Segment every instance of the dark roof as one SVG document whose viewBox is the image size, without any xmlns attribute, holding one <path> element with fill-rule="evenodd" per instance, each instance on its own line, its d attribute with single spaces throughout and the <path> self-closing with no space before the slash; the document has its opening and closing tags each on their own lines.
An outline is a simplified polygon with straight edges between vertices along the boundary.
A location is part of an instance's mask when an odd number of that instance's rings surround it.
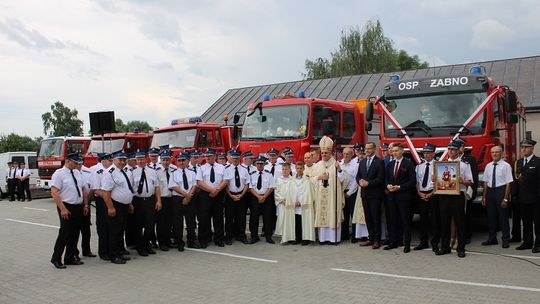
<svg viewBox="0 0 540 304">
<path fill-rule="evenodd" d="M 366 74 L 326 79 L 297 81 L 241 88 L 230 89 L 202 114 L 203 121 L 216 122 L 221 122 L 224 114 L 229 114 L 230 118 L 237 112 L 245 110 L 248 104 L 262 99 L 264 95 L 277 96 L 304 90 L 308 97 L 339 100 L 347 100 L 364 98 L 381 94 L 385 85 L 389 80 L 391 73 Z M 534 110 L 540 109 L 540 56 L 525 57 L 463 64 L 441 66 L 397 72 L 404 79 L 444 75 L 467 74 L 470 67 L 476 65 L 483 65 L 486 69 L 486 74 L 492 78 L 496 84 L 503 84 L 512 87 L 517 93 L 521 101 L 527 109 Z"/>
</svg>

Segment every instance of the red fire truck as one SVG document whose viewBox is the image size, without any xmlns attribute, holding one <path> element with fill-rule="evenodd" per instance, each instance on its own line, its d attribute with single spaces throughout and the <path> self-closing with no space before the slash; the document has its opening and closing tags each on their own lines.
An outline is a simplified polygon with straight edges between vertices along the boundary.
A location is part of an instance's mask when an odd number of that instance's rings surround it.
<svg viewBox="0 0 540 304">
<path fill-rule="evenodd" d="M 53 173 L 64 165 L 67 154 L 77 152 L 83 154 L 87 151 L 90 141 L 90 137 L 84 137 L 67 136 L 63 137 L 50 137 L 42 140 L 38 152 L 38 175 L 39 177 L 36 182 L 38 187 L 45 189 L 51 189 L 50 180 Z"/>
<path fill-rule="evenodd" d="M 233 126 L 222 125 L 215 123 L 202 122 L 201 117 L 189 117 L 172 120 L 171 125 L 166 127 L 155 129 L 153 137 L 151 147 L 169 146 L 175 156 L 183 151 L 191 151 L 195 149 L 203 149 L 210 148 L 215 149 L 218 153 L 222 153 L 232 147 L 235 147 L 236 142 L 233 138 Z M 226 123 L 229 118 L 226 117 L 224 119 Z M 175 157 L 172 162 L 176 162 Z"/>
<path fill-rule="evenodd" d="M 506 86 L 497 84 L 485 74 L 485 68 L 476 66 L 470 69 L 470 73 L 465 75 L 437 76 L 415 79 L 400 79 L 398 75 L 393 75 L 390 82 L 384 87 L 384 96 L 377 98 L 371 98 L 366 109 L 366 130 L 371 131 L 371 121 L 380 123 L 380 143 L 402 142 L 416 162 L 421 162 L 418 152 L 427 141 L 438 147 L 436 153 L 440 160 L 446 157 L 448 141 L 459 137 L 466 142 L 466 154 L 471 154 L 477 161 L 480 174 L 491 159 L 490 150 L 495 144 L 504 146 L 506 160 L 511 163 L 516 159 L 519 141 L 526 137 L 526 128 L 525 111 L 513 90 Z M 381 116 L 374 120 L 374 113 Z"/>
<path fill-rule="evenodd" d="M 125 151 L 127 153 L 135 152 L 139 149 L 144 151 L 149 150 L 152 139 L 152 134 L 148 133 L 140 133 L 136 131 L 135 132 L 115 133 L 105 133 L 103 136 L 97 135 L 92 136 L 90 144 L 86 154 L 84 157 L 84 162 L 85 166 L 90 167 L 97 163 L 97 153 L 110 153 L 121 150 Z"/>
<path fill-rule="evenodd" d="M 265 155 L 270 148 L 275 148 L 281 151 L 284 147 L 288 147 L 292 149 L 297 160 L 303 159 L 304 153 L 309 152 L 312 148 L 316 148 L 323 135 L 331 135 L 338 146 L 345 146 L 365 142 L 364 119 L 363 109 L 366 104 L 365 100 L 352 101 L 348 102 L 332 100 L 311 98 L 305 97 L 305 93 L 301 92 L 296 96 L 289 94 L 275 99 L 265 96 L 263 100 L 249 105 L 242 127 L 242 131 L 238 146 L 241 151 L 251 150 L 256 155 L 261 154 Z M 235 124 L 241 118 L 237 113 L 235 117 Z"/>
</svg>

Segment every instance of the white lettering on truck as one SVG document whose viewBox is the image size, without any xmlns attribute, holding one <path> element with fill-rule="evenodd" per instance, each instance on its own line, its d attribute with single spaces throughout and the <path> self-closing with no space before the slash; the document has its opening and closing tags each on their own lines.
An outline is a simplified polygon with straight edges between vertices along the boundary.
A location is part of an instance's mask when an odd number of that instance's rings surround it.
<svg viewBox="0 0 540 304">
<path fill-rule="evenodd" d="M 433 88 L 444 86 L 468 85 L 468 77 L 454 77 L 452 78 L 432 79 L 430 83 L 430 87 Z"/>
<path fill-rule="evenodd" d="M 416 88 L 419 84 L 419 82 L 417 81 L 412 81 L 410 82 L 405 82 L 399 83 L 398 88 L 400 91 L 403 90 L 411 90 Z"/>
</svg>

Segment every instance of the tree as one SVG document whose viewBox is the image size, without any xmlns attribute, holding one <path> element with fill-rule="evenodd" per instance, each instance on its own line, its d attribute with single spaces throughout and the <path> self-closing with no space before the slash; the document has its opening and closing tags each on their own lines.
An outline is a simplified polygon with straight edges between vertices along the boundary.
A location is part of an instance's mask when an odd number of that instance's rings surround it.
<svg viewBox="0 0 540 304">
<path fill-rule="evenodd" d="M 0 153 L 15 151 L 37 151 L 39 147 L 42 138 L 37 138 L 33 139 L 27 136 L 22 136 L 12 133 L 8 135 L 0 135 Z"/>
<path fill-rule="evenodd" d="M 153 129 L 148 123 L 148 122 L 136 120 L 130 121 L 128 121 L 125 125 L 122 120 L 118 118 L 118 119 L 115 120 L 115 126 L 117 131 L 120 132 L 132 132 L 136 129 L 140 132 L 149 132 L 153 130 Z"/>
<path fill-rule="evenodd" d="M 428 62 L 421 62 L 417 55 L 411 56 L 404 50 L 395 50 L 392 40 L 384 36 L 384 31 L 378 19 L 376 22 L 368 21 L 361 32 L 357 27 L 341 33 L 340 45 L 338 50 L 330 54 L 330 59 L 325 59 L 320 57 L 312 61 L 307 59 L 305 62 L 306 73 L 302 75 L 307 79 L 317 79 L 361 74 L 372 73 L 377 73 L 422 68 L 428 68 Z"/>
<path fill-rule="evenodd" d="M 64 136 L 68 134 L 75 136 L 79 136 L 83 134 L 83 121 L 78 118 L 78 111 L 75 109 L 71 110 L 71 109 L 65 106 L 60 102 L 60 101 L 56 101 L 51 107 L 51 112 L 47 112 L 42 115 L 43 126 L 44 130 L 44 134 L 47 135 L 50 130 L 53 136 Z"/>
</svg>

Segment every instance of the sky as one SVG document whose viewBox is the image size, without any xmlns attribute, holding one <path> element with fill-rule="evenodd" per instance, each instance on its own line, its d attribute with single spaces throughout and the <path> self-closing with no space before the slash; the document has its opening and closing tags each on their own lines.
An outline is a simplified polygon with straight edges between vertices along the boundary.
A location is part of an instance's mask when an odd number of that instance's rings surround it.
<svg viewBox="0 0 540 304">
<path fill-rule="evenodd" d="M 392 0 L 380 1 L 258 0 L 198 1 L 176 0 L 83 0 L 19 1 L 0 0 L 0 135 L 13 133 L 35 137 L 44 135 L 41 117 L 56 100 L 79 112 L 79 118 L 83 120 L 85 133 L 89 130 L 88 112 L 115 111 L 115 116 L 125 121 L 144 120 L 154 127 L 164 127 L 176 118 L 201 115 L 208 107 L 229 89 L 242 87 L 301 80 L 305 60 L 326 57 L 339 46 L 340 31 L 361 27 L 369 20 L 380 20 L 386 36 L 393 40 L 395 47 L 417 55 L 432 66 L 540 55 L 540 1 L 428 0 Z"/>
</svg>

